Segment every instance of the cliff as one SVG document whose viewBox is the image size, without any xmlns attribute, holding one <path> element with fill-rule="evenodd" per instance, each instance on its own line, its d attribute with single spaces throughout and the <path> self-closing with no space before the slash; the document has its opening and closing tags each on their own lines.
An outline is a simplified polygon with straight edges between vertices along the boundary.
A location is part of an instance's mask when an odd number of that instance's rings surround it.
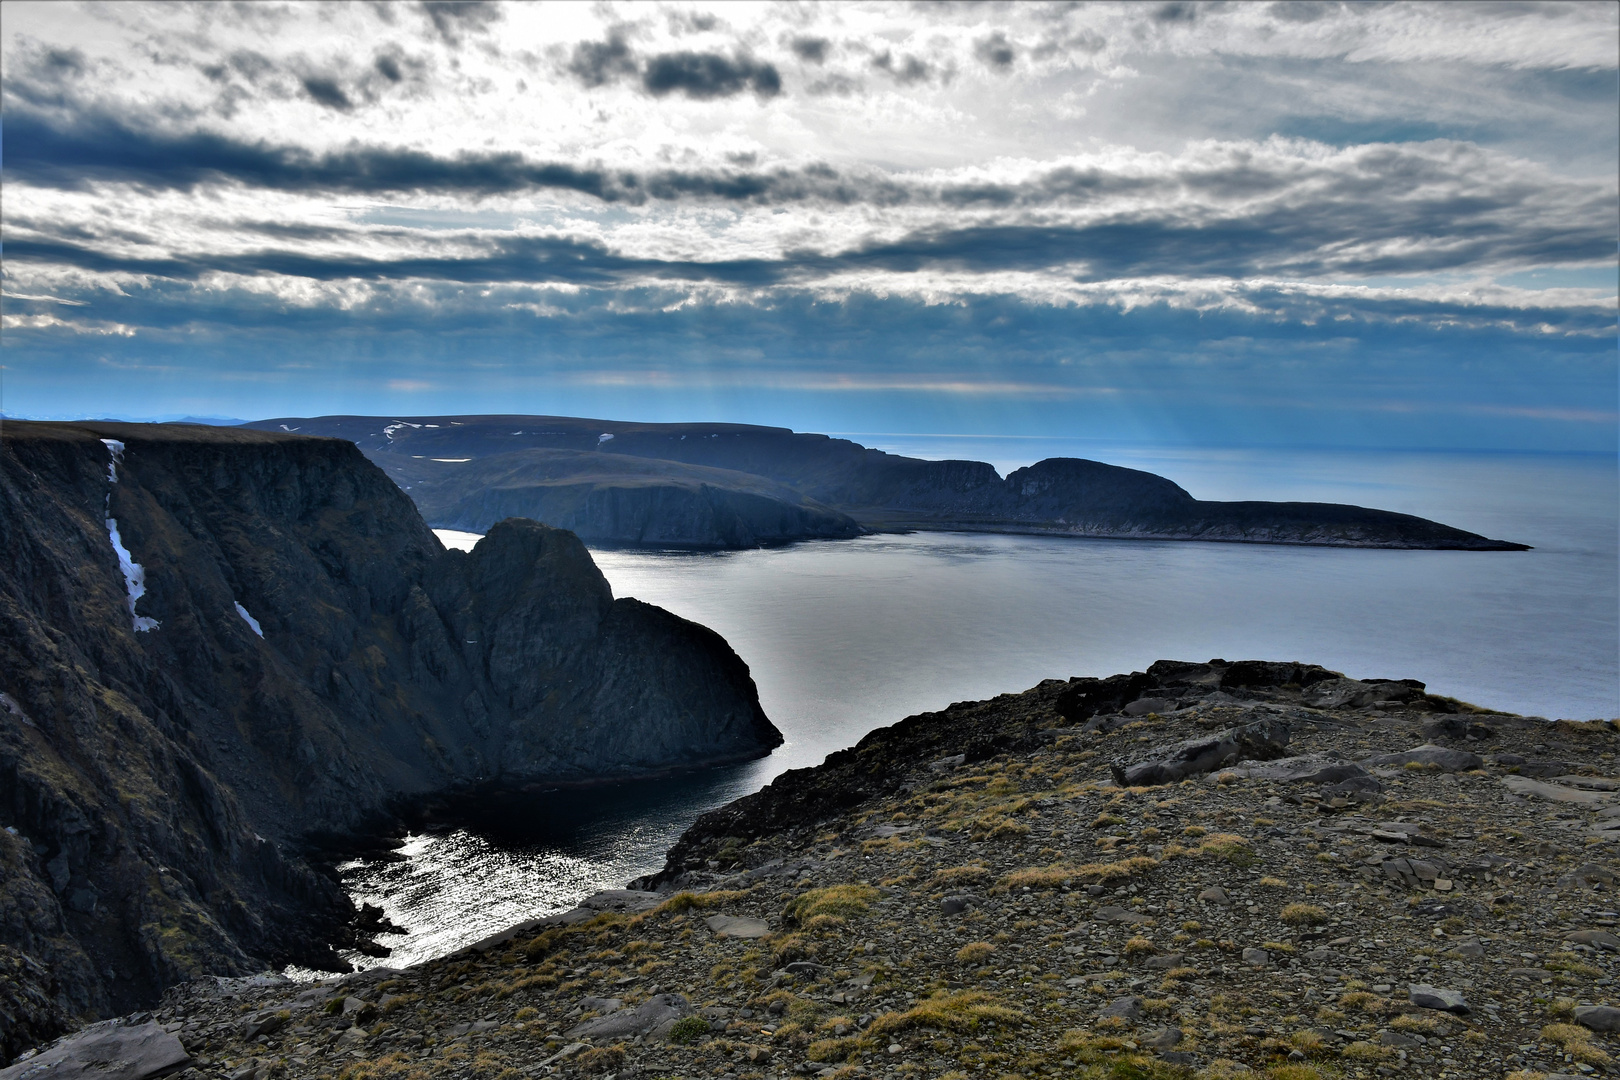
<svg viewBox="0 0 1620 1080">
<path fill-rule="evenodd" d="M 163 987 L 194 975 L 256 971 L 268 961 L 328 965 L 355 912 L 339 889 L 305 860 L 305 838 L 356 829 L 400 800 L 473 782 L 599 776 L 757 757 L 782 740 L 762 712 L 747 668 L 718 635 L 633 599 L 617 599 L 575 535 L 526 521 L 498 522 L 472 553 L 444 551 L 403 492 L 343 440 L 177 425 L 6 423 L 0 445 L 0 961 L 21 974 L 9 985 L 4 1054 L 25 1039 L 18 1031 L 150 1003 Z"/>
<path fill-rule="evenodd" d="M 434 526 L 465 528 L 514 507 L 603 543 L 667 543 L 735 547 L 805 538 L 853 535 L 859 528 L 990 531 L 1087 537 L 1459 550 L 1525 550 L 1525 545 L 1489 538 L 1415 516 L 1344 504 L 1200 501 L 1165 477 L 1085 459 L 1050 458 L 1002 477 L 988 463 L 959 460 L 930 461 L 889 454 L 842 439 L 778 428 L 730 424 L 647 424 L 547 416 L 416 417 L 409 420 L 340 416 L 266 420 L 248 426 L 264 430 L 295 430 L 349 439 L 411 491 Z"/>
</svg>

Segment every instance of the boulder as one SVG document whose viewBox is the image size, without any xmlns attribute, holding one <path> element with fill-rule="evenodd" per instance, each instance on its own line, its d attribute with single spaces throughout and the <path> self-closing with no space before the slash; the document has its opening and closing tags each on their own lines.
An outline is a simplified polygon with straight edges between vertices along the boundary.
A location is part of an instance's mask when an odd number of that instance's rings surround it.
<svg viewBox="0 0 1620 1080">
<path fill-rule="evenodd" d="M 1153 757 L 1127 766 L 1112 764 L 1111 769 L 1116 783 L 1123 787 L 1164 785 L 1244 760 L 1273 760 L 1281 757 L 1290 738 L 1290 728 L 1280 721 L 1264 720 L 1229 729 L 1212 736 L 1189 740 L 1156 749 Z"/>
<path fill-rule="evenodd" d="M 1422 727 L 1423 737 L 1431 743 L 1443 739 L 1484 741 L 1495 737 L 1497 731 L 1482 724 L 1454 716 L 1449 716 L 1425 722 Z"/>
<path fill-rule="evenodd" d="M 1594 1031 L 1608 1033 L 1620 1031 L 1620 1008 L 1607 1005 L 1577 1006 L 1573 1013 L 1575 1022 Z"/>
<path fill-rule="evenodd" d="M 1159 697 L 1146 697 L 1126 704 L 1121 711 L 1126 716 L 1137 717 L 1149 714 L 1163 714 L 1174 710 L 1178 706 L 1175 700 Z"/>
<path fill-rule="evenodd" d="M 1409 750 L 1388 754 L 1377 755 L 1367 760 L 1367 764 L 1377 766 L 1381 765 L 1404 766 L 1411 764 L 1434 767 L 1446 772 L 1460 772 L 1483 768 L 1484 758 L 1470 752 L 1443 747 L 1431 744 L 1425 744 Z"/>
<path fill-rule="evenodd" d="M 1471 1011 L 1460 991 L 1439 988 L 1426 984 L 1410 984 L 1409 989 L 1409 1001 L 1417 1007 L 1464 1015 Z"/>
<path fill-rule="evenodd" d="M 1150 957 L 1144 961 L 1143 967 L 1154 970 L 1170 970 L 1181 966 L 1184 960 L 1184 953 L 1172 953 Z"/>
<path fill-rule="evenodd" d="M 579 1025 L 567 1034 L 571 1038 L 615 1039 L 649 1035 L 658 1036 L 666 1034 L 675 1022 L 693 1012 L 688 999 L 681 994 L 667 993 L 654 996 L 634 1009 L 623 1008 Z"/>
<path fill-rule="evenodd" d="M 1585 944 L 1601 950 L 1615 951 L 1620 952 L 1620 937 L 1608 931 L 1595 929 L 1584 929 L 1563 934 L 1563 939 L 1572 943 Z"/>
<path fill-rule="evenodd" d="M 1143 999 L 1135 996 L 1124 996 L 1113 1000 L 1100 1011 L 1099 1017 L 1116 1017 L 1134 1021 L 1142 1015 Z"/>
<path fill-rule="evenodd" d="M 165 1075 L 189 1064 L 190 1056 L 177 1038 L 157 1023 L 126 1024 L 119 1019 L 96 1024 L 64 1038 L 39 1054 L 0 1071 L 0 1080 L 72 1080 L 117 1076 L 121 1080 L 138 1080 Z"/>
<path fill-rule="evenodd" d="M 1244 963 L 1257 968 L 1263 968 L 1269 964 L 1270 956 L 1269 952 L 1263 948 L 1249 947 L 1242 950 L 1241 958 Z"/>
<path fill-rule="evenodd" d="M 1612 887 L 1616 880 L 1615 874 L 1607 868 L 1595 863 L 1586 863 L 1559 877 L 1556 883 L 1560 888 L 1577 888 L 1591 890 L 1599 886 Z"/>
</svg>

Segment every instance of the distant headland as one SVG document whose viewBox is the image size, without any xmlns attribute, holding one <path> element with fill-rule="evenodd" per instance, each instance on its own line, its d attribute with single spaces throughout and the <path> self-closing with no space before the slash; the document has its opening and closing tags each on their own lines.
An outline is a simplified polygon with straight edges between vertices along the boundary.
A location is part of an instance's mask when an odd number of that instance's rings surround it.
<svg viewBox="0 0 1620 1080">
<path fill-rule="evenodd" d="M 1050 458 L 1002 476 L 988 463 L 962 460 L 930 461 L 891 454 L 846 440 L 781 428 L 733 424 L 658 424 L 533 415 L 408 417 L 345 416 L 269 419 L 243 426 L 351 440 L 412 497 L 430 526 L 482 532 L 505 517 L 522 516 L 572 531 L 589 543 L 739 549 L 809 539 L 849 538 L 871 531 L 974 531 L 1102 538 L 1204 541 L 1376 548 L 1517 551 L 1527 545 L 1489 538 L 1411 515 L 1344 504 L 1200 500 L 1163 476 L 1084 459 Z"/>
</svg>

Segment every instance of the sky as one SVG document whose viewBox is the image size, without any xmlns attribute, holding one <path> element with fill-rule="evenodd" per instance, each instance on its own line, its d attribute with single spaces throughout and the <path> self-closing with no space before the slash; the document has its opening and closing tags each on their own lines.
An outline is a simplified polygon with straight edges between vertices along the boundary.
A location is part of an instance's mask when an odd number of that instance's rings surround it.
<svg viewBox="0 0 1620 1080">
<path fill-rule="evenodd" d="M 1400 447 L 1611 452 L 1616 449 L 1620 6 L 1611 3 L 681 4 L 639 3 L 5 3 L 0 21 L 0 239 L 4 246 L 0 406 L 8 417 L 512 413 L 768 423 L 815 431 L 1080 437 L 1163 445 Z"/>
</svg>

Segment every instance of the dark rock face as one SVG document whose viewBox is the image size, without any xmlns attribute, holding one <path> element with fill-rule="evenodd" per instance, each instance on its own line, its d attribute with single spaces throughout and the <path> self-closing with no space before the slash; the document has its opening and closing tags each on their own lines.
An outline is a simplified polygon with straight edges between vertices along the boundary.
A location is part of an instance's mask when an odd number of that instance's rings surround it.
<svg viewBox="0 0 1620 1080">
<path fill-rule="evenodd" d="M 873 529 L 924 529 L 1008 532 L 1095 537 L 1425 549 L 1524 550 L 1524 545 L 1495 540 L 1409 515 L 1341 504 L 1200 501 L 1165 477 L 1085 459 L 1050 458 L 1002 477 L 988 463 L 958 460 L 928 461 L 887 454 L 849 441 L 784 429 L 732 424 L 643 424 L 564 417 L 514 416 L 424 417 L 408 421 L 339 416 L 269 420 L 248 425 L 263 430 L 294 430 L 351 439 L 410 491 L 434 525 L 477 530 L 479 522 L 518 512 L 570 528 L 597 542 L 749 546 L 789 539 L 849 535 L 851 524 Z"/>
<path fill-rule="evenodd" d="M 785 486 L 742 472 L 609 453 L 534 449 L 466 461 L 435 461 L 396 454 L 375 454 L 375 460 L 413 497 L 426 519 L 438 527 L 484 532 L 495 522 L 510 517 L 526 517 L 572 531 L 587 542 L 715 548 L 747 548 L 815 538 L 850 538 L 864 531 L 856 521 Z"/>
<path fill-rule="evenodd" d="M 591 777 L 757 757 L 782 740 L 762 712 L 747 668 L 718 635 L 635 600 L 615 599 L 577 536 L 527 521 L 498 522 L 473 553 L 445 552 L 402 492 L 346 442 L 228 429 L 157 425 L 7 423 L 0 449 L 0 927 L 0 960 L 14 952 L 52 977 L 30 985 L 64 1013 L 88 1016 L 136 1008 L 185 977 L 253 971 L 268 961 L 328 965 L 355 912 L 335 884 L 304 861 L 304 838 L 358 828 L 400 800 L 473 782 Z M 108 517 L 145 582 L 136 603 L 109 535 Z M 124 444 L 114 482 L 107 439 Z"/>
</svg>

